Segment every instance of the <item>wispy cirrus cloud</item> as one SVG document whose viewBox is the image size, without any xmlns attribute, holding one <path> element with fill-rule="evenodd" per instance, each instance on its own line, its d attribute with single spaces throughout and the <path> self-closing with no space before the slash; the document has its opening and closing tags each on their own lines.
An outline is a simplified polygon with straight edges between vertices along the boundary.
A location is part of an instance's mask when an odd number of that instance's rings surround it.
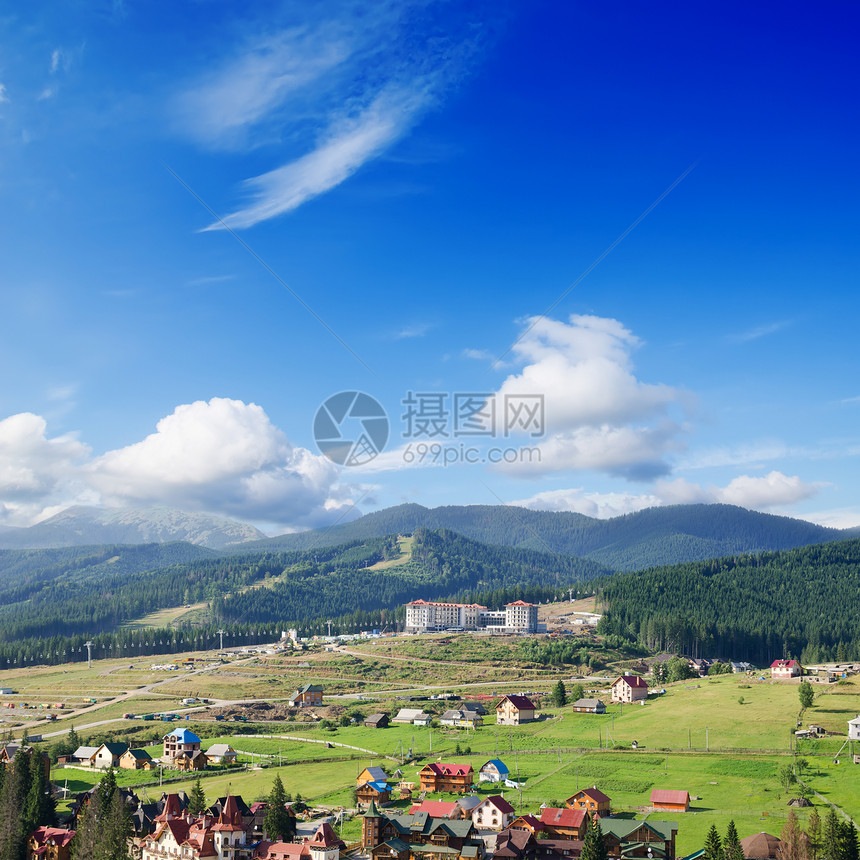
<svg viewBox="0 0 860 860">
<path fill-rule="evenodd" d="M 432 327 L 432 323 L 422 322 L 403 326 L 395 335 L 396 340 L 418 338 L 425 336 Z"/>
<path fill-rule="evenodd" d="M 214 68 L 185 87 L 173 102 L 175 124 L 185 135 L 210 148 L 237 150 L 276 146 L 280 151 L 278 167 L 241 181 L 246 200 L 206 229 L 244 229 L 292 210 L 341 184 L 369 161 L 378 157 L 409 132 L 425 113 L 439 103 L 446 90 L 457 80 L 483 37 L 465 11 L 446 17 L 444 30 L 428 32 L 425 4 L 411 0 L 388 0 L 375 6 L 372 14 L 351 0 L 325 6 L 321 19 L 303 7 L 301 24 L 258 25 L 265 34 L 242 38 Z M 415 38 L 413 19 L 420 18 L 420 39 Z"/>
<path fill-rule="evenodd" d="M 311 152 L 294 161 L 272 171 L 245 181 L 244 187 L 251 191 L 251 201 L 204 229 L 209 230 L 246 228 L 297 208 L 304 203 L 342 183 L 370 159 L 378 155 L 406 132 L 427 102 L 430 94 L 419 89 L 394 88 L 378 95 L 370 105 L 356 117 L 348 117 L 333 125 L 327 137 Z"/>
<path fill-rule="evenodd" d="M 727 340 L 733 343 L 747 343 L 776 333 L 784 329 L 792 324 L 792 320 L 781 320 L 763 324 L 740 332 L 728 335 Z"/>
</svg>

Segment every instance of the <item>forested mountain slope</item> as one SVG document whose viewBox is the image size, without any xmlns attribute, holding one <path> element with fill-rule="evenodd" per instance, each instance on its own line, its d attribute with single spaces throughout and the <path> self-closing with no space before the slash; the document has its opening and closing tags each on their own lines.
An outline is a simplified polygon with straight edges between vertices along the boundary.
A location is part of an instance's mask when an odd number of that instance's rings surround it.
<svg viewBox="0 0 860 860">
<path fill-rule="evenodd" d="M 658 565 L 700 560 L 726 555 L 784 549 L 846 538 L 843 532 L 795 519 L 759 513 L 728 505 L 690 505 L 653 508 L 605 521 L 570 512 L 546 512 L 508 506 L 461 506 L 430 509 L 412 503 L 383 510 L 331 529 L 288 535 L 242 545 L 237 551 L 258 551 L 262 549 L 300 549 L 395 533 L 410 533 L 417 528 L 449 529 L 481 543 L 534 549 L 541 552 L 560 553 L 586 558 L 616 570 L 633 570 Z"/>
<path fill-rule="evenodd" d="M 369 610 L 392 610 L 397 617 L 402 617 L 402 603 L 416 598 L 472 601 L 477 599 L 498 605 L 516 599 L 545 600 L 556 597 L 569 585 L 583 583 L 607 573 L 607 569 L 591 561 L 525 549 L 484 545 L 447 530 L 436 531 L 417 529 L 411 560 L 399 566 L 372 570 L 350 565 L 319 565 L 307 555 L 286 570 L 280 579 L 266 588 L 249 590 L 216 599 L 212 606 L 216 617 L 226 623 L 250 619 L 264 623 L 277 621 L 297 625 L 318 619 L 343 617 L 340 626 L 346 629 L 360 629 Z"/>
<path fill-rule="evenodd" d="M 860 539 L 775 552 L 658 568 L 642 572 L 618 574 L 599 583 L 602 604 L 609 609 L 602 621 L 602 630 L 636 638 L 647 648 L 743 660 L 762 666 L 788 655 L 805 661 L 860 660 Z"/>
</svg>

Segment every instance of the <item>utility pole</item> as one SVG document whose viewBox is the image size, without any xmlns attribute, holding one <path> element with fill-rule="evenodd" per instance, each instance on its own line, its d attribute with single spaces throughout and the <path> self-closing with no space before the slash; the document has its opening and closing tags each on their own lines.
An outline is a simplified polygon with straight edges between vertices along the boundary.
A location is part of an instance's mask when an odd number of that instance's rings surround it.
<svg viewBox="0 0 860 860">
<path fill-rule="evenodd" d="M 88 654 L 88 669 L 92 668 L 91 667 L 91 650 L 93 646 L 93 642 L 87 641 L 85 644 Z"/>
<path fill-rule="evenodd" d="M 225 633 L 226 632 L 222 629 L 218 629 L 220 630 L 216 632 L 220 637 L 220 649 L 223 653 L 223 637 Z"/>
</svg>

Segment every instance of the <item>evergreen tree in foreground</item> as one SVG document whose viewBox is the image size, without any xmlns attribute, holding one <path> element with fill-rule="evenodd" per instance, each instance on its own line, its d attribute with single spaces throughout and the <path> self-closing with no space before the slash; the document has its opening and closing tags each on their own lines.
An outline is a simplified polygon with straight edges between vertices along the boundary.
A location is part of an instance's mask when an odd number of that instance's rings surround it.
<svg viewBox="0 0 860 860">
<path fill-rule="evenodd" d="M 703 860 L 723 860 L 723 854 L 721 840 L 714 824 L 712 825 L 707 835 L 704 848 Z"/>
<path fill-rule="evenodd" d="M 860 848 L 858 848 L 858 837 L 856 829 L 850 821 L 842 821 L 839 826 L 839 831 L 840 839 L 839 850 L 840 860 L 857 860 L 860 855 Z"/>
<path fill-rule="evenodd" d="M 580 860 L 607 860 L 608 856 L 602 831 L 598 817 L 595 815 L 592 819 L 591 825 L 587 829 L 583 843 Z"/>
<path fill-rule="evenodd" d="M 566 689 L 563 681 L 559 679 L 552 692 L 551 697 L 553 704 L 557 707 L 562 707 L 567 704 L 568 699 Z"/>
<path fill-rule="evenodd" d="M 818 860 L 820 854 L 822 842 L 822 825 L 820 817 L 816 809 L 813 808 L 808 820 L 807 830 L 808 850 L 810 860 Z"/>
<path fill-rule="evenodd" d="M 840 851 L 841 841 L 840 826 L 840 822 L 836 812 L 831 806 L 825 820 L 822 838 L 821 856 L 822 860 L 841 860 Z"/>
<path fill-rule="evenodd" d="M 11 772 L 7 772 L 0 801 L 0 860 L 23 860 L 25 853 L 25 845 L 28 834 L 24 829 L 24 822 L 22 814 L 31 786 L 31 760 L 29 754 L 19 749 L 11 765 Z"/>
<path fill-rule="evenodd" d="M 728 825 L 726 835 L 722 845 L 723 854 L 724 860 L 744 860 L 744 856 L 739 837 L 734 821 L 732 819 Z"/>
<path fill-rule="evenodd" d="M 198 815 L 206 809 L 205 793 L 202 787 L 200 776 L 195 779 L 192 787 L 189 799 L 189 811 L 194 815 Z"/>
<path fill-rule="evenodd" d="M 295 837 L 296 825 L 295 820 L 285 808 L 286 800 L 286 794 L 280 775 L 276 775 L 268 799 L 268 806 L 266 810 L 264 821 L 264 829 L 269 839 L 275 841 L 279 840 L 288 841 Z"/>
</svg>

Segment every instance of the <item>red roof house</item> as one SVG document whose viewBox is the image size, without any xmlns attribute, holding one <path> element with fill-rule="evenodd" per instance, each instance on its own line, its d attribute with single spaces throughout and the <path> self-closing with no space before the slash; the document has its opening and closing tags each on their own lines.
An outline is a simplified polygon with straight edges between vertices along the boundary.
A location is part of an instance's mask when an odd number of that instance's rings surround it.
<svg viewBox="0 0 860 860">
<path fill-rule="evenodd" d="M 628 703 L 647 699 L 648 686 L 644 679 L 638 676 L 630 675 L 623 675 L 616 679 L 611 686 L 611 702 L 617 702 Z"/>
<path fill-rule="evenodd" d="M 588 821 L 585 810 L 578 809 L 545 807 L 541 811 L 540 823 L 545 831 L 551 836 L 576 839 L 583 839 Z"/>
<path fill-rule="evenodd" d="M 413 804 L 408 811 L 411 816 L 417 812 L 423 812 L 432 818 L 451 818 L 459 808 L 457 803 L 453 801 L 444 801 L 424 800 L 423 802 Z"/>
<path fill-rule="evenodd" d="M 678 812 L 685 812 L 689 810 L 690 797 L 688 791 L 676 790 L 655 789 L 651 791 L 650 801 L 655 811 L 660 810 Z"/>
<path fill-rule="evenodd" d="M 610 807 L 611 801 L 609 797 L 595 787 L 580 790 L 566 800 L 565 802 L 568 808 L 573 809 L 580 809 L 590 814 L 607 815 L 610 813 Z"/>
<path fill-rule="evenodd" d="M 772 678 L 789 678 L 801 676 L 803 671 L 800 663 L 795 660 L 776 660 L 770 665 Z"/>
<path fill-rule="evenodd" d="M 463 765 L 448 763 L 432 763 L 424 766 L 419 773 L 421 791 L 446 792 L 464 792 L 471 788 L 474 780 L 474 772 L 471 765 Z"/>
<path fill-rule="evenodd" d="M 504 725 L 517 725 L 536 720 L 536 706 L 527 696 L 519 695 L 507 695 L 496 704 L 497 724 Z"/>
</svg>

